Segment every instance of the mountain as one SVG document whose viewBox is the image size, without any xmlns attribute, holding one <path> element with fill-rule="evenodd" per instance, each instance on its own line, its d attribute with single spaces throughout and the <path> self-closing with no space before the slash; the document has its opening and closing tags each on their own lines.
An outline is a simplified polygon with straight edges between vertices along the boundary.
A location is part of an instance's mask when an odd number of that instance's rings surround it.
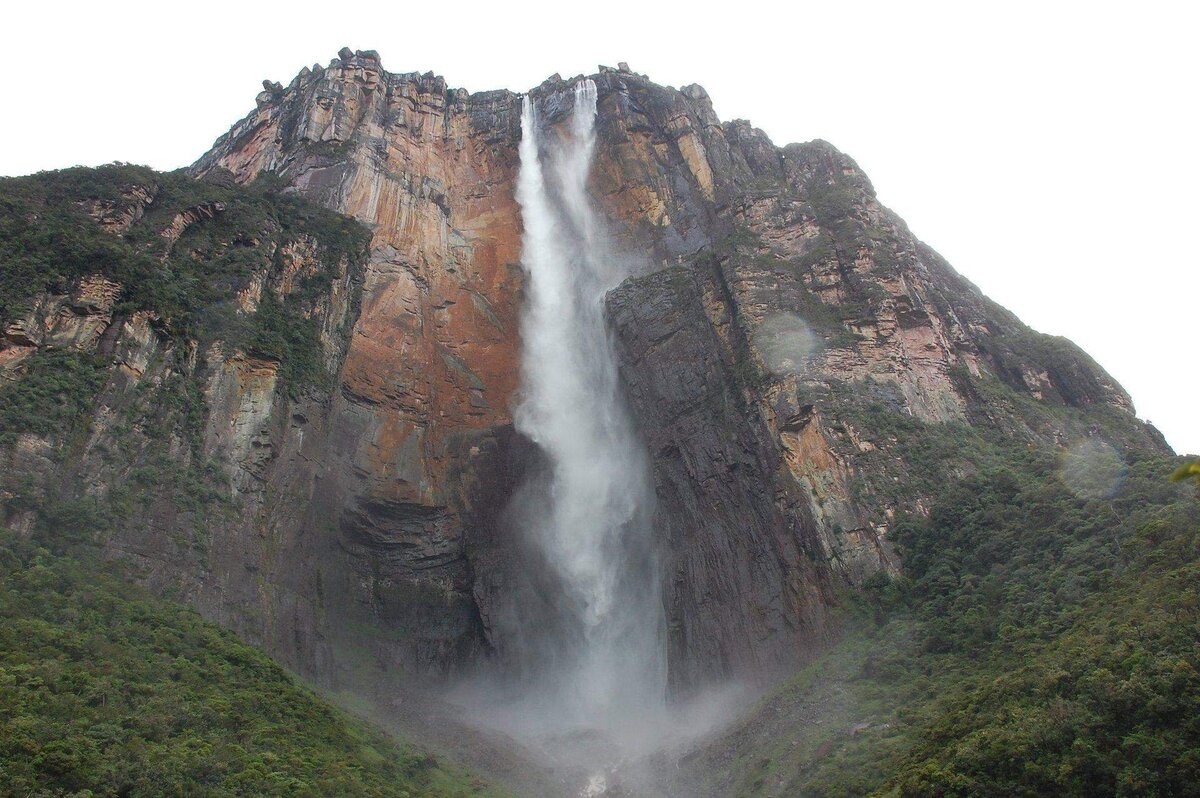
<svg viewBox="0 0 1200 798">
<path fill-rule="evenodd" d="M 522 97 L 505 90 L 470 94 L 431 74 L 385 72 L 376 52 L 343 50 L 327 67 L 304 68 L 287 86 L 266 81 L 256 106 L 185 173 L 162 174 L 123 165 L 2 180 L 0 398 L 1 522 L 24 537 L 63 538 L 130 565 L 138 582 L 181 600 L 323 687 L 356 690 L 384 678 L 436 686 L 504 653 L 498 619 L 507 596 L 545 569 L 506 513 L 525 476 L 547 466 L 537 445 L 515 429 L 524 287 L 517 185 Z M 931 566 L 918 552 L 955 484 L 991 484 L 1001 470 L 1032 480 L 1064 485 L 1064 501 L 1099 502 L 1119 489 L 1129 464 L 1170 462 L 1163 437 L 1136 417 L 1128 394 L 1069 340 L 1040 335 L 984 296 L 878 202 L 869 180 L 851 159 L 823 141 L 779 147 L 745 121 L 720 122 L 703 87 L 663 88 L 624 67 L 600 69 L 591 195 L 628 278 L 604 299 L 624 394 L 649 456 L 661 550 L 669 689 L 681 698 L 733 681 L 766 687 L 861 638 L 859 606 L 889 585 L 915 583 L 903 604 L 909 613 Z M 574 83 L 555 76 L 533 90 L 546 129 L 564 135 Z M 689 789 L 722 789 L 702 773 Z M 891 618 L 899 600 L 872 610 Z M 943 565 L 958 580 L 962 559 Z"/>
<path fill-rule="evenodd" d="M 1078 434 L 1089 424 L 1055 409 L 1094 409 L 1137 445 L 1163 449 L 1160 437 L 1134 419 L 1127 394 L 1069 342 L 1041 337 L 982 296 L 876 202 L 870 183 L 851 160 L 822 142 L 778 148 L 745 122 L 720 123 L 700 86 L 667 89 L 625 70 L 599 73 L 599 113 L 594 188 L 615 239 L 640 274 L 608 298 L 628 394 L 652 455 L 661 529 L 671 552 L 668 604 L 673 685 L 680 686 L 793 665 L 828 638 L 833 585 L 896 566 L 887 538 L 888 514 L 922 500 L 869 484 L 893 477 L 867 431 L 846 417 L 846 406 L 864 397 L 930 425 L 998 422 L 1030 440 Z M 521 283 L 515 183 L 520 104 L 512 92 L 455 92 L 431 74 L 389 74 L 372 52 L 343 52 L 327 69 L 303 70 L 287 87 L 267 86 L 256 111 L 233 127 L 191 170 L 198 176 L 227 175 L 244 184 L 269 171 L 310 199 L 356 218 L 373 231 L 362 305 L 330 412 L 324 502 L 342 509 L 332 522 L 351 570 L 376 580 L 358 602 L 418 637 L 397 643 L 387 656 L 410 667 L 445 668 L 486 644 L 494 591 L 514 569 L 498 512 L 528 455 L 510 432 Z M 807 321 L 819 351 L 804 375 L 770 372 L 769 338 L 789 335 L 787 312 Z M 546 98 L 548 125 L 567 117 L 570 83 L 554 78 L 532 92 Z M 985 398 L 990 387 L 1032 400 L 1029 414 Z M 439 603 L 437 623 L 423 615 Z"/>
</svg>

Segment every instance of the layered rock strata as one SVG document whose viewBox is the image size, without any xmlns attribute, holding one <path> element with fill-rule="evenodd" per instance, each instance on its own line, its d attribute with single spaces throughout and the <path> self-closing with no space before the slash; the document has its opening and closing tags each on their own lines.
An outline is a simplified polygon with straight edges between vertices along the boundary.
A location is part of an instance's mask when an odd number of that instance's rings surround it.
<svg viewBox="0 0 1200 798">
<path fill-rule="evenodd" d="M 275 361 L 212 340 L 196 353 L 160 335 L 152 309 L 124 316 L 113 309 L 123 287 L 100 275 L 38 298 L 27 315 L 8 324 L 0 359 L 6 377 L 19 380 L 22 360 L 41 347 L 73 347 L 104 356 L 111 371 L 75 472 L 101 488 L 120 472 L 93 459 L 138 385 L 164 383 L 180 363 L 202 363 L 203 430 L 195 457 L 220 463 L 232 503 L 202 552 L 178 540 L 177 508 L 164 498 L 151 529 L 110 535 L 109 550 L 137 562 L 148 582 L 178 588 L 201 609 L 309 674 L 335 684 L 366 668 L 425 678 L 466 668 L 495 649 L 496 615 L 515 578 L 542 569 L 507 512 L 524 472 L 541 467 L 537 448 L 511 429 L 518 373 L 521 220 L 514 200 L 521 98 L 507 90 L 468 94 L 432 74 L 386 72 L 375 52 L 343 50 L 329 65 L 303 69 L 288 85 L 266 82 L 256 107 L 191 168 L 193 176 L 218 185 L 267 184 L 358 219 L 372 236 L 360 277 L 349 264 L 304 306 L 318 325 L 329 391 L 295 392 Z M 903 568 L 887 539 L 896 512 L 923 510 L 918 488 L 890 490 L 889 440 L 863 421 L 862 402 L 938 428 L 1002 428 L 1015 437 L 1063 442 L 1090 429 L 1085 412 L 1113 418 L 1126 446 L 1163 447 L 1155 432 L 1136 423 L 1128 396 L 1102 369 L 1069 343 L 1037 335 L 979 293 L 879 203 L 869 182 L 853 161 L 822 141 L 778 147 L 744 121 L 720 122 L 702 87 L 664 88 L 625 68 L 601 68 L 593 193 L 628 279 L 606 300 L 624 385 L 652 465 L 663 559 L 671 684 L 681 693 L 726 678 L 762 679 L 803 662 L 836 633 L 830 618 L 837 586 Z M 108 199 L 81 200 L 94 222 L 116 237 L 156 219 L 155 256 L 169 257 L 226 213 L 219 203 L 198 204 L 158 219 L 153 190 L 133 185 Z M 305 285 L 305 268 L 322 256 L 312 238 L 277 240 L 270 270 L 246 278 L 231 302 L 243 316 Z M 573 84 L 556 76 L 532 90 L 550 138 L 564 134 Z M 45 473 L 46 449 L 67 444 L 34 436 L 10 445 L 4 457 L 21 473 Z"/>
</svg>

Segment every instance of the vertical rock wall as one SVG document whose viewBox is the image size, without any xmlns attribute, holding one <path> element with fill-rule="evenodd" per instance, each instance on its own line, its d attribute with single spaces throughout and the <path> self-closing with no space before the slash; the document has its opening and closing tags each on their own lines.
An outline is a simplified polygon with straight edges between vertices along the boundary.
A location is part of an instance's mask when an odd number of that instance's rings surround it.
<svg viewBox="0 0 1200 798">
<path fill-rule="evenodd" d="M 1127 395 L 1078 349 L 1047 343 L 964 281 L 875 199 L 870 183 L 851 160 L 821 141 L 779 148 L 744 121 L 721 123 L 702 87 L 663 88 L 630 71 L 601 68 L 594 194 L 631 278 L 608 299 L 625 385 L 653 464 L 665 558 L 672 684 L 680 691 L 726 677 L 759 678 L 796 665 L 829 639 L 834 585 L 900 567 L 887 541 L 889 519 L 899 506 L 920 508 L 920 496 L 896 499 L 857 490 L 870 465 L 860 456 L 887 444 L 851 423 L 847 395 L 881 396 L 893 411 L 933 424 L 1010 423 L 1016 435 L 1055 436 L 1054 426 L 996 414 L 976 386 L 992 379 L 1047 407 L 1106 407 L 1133 420 Z M 323 332 L 334 389 L 321 400 L 284 397 L 274 365 L 220 349 L 207 350 L 205 449 L 228 462 L 241 520 L 216 539 L 190 593 L 205 610 L 304 670 L 334 680 L 357 669 L 383 667 L 412 675 L 445 674 L 491 649 L 492 612 L 513 568 L 537 568 L 504 515 L 523 470 L 538 467 L 536 449 L 511 431 L 519 342 L 521 222 L 513 196 L 517 164 L 519 97 L 506 91 L 469 94 L 430 74 L 386 72 L 374 52 L 343 50 L 329 66 L 306 68 L 287 86 L 266 82 L 255 109 L 191 169 L 198 178 L 249 183 L 261 177 L 363 222 L 373 234 L 352 329 L 338 348 L 332 328 Z M 131 376 L 152 369 L 154 343 L 131 317 L 117 347 Z M 103 338 L 88 319 L 95 300 L 58 331 L 49 320 L 9 330 L 13 346 L 34 335 Z M 113 544 L 165 582 L 181 560 L 141 541 Z M 536 88 L 552 130 L 568 116 L 571 82 L 555 77 Z M 93 212 L 115 230 L 137 219 L 145 203 L 132 196 Z M 349 293 L 334 285 L 324 300 L 326 316 L 343 314 Z M 254 308 L 270 286 L 251 280 L 237 301 Z M 0 352 L 0 364 L 20 358 L 11 346 Z"/>
</svg>

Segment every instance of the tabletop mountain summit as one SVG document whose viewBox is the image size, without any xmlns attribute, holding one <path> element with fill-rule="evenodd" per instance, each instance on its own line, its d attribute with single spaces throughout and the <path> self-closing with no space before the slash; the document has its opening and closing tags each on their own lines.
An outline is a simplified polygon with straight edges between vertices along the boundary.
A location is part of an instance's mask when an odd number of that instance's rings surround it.
<svg viewBox="0 0 1200 798">
<path fill-rule="evenodd" d="M 494 670 L 519 679 L 591 646 L 564 679 L 592 683 L 637 649 L 648 670 L 616 681 L 649 681 L 669 706 L 734 683 L 765 690 L 821 657 L 839 656 L 882 586 L 908 585 L 905 623 L 918 623 L 931 559 L 955 551 L 941 596 L 989 582 L 999 561 L 962 555 L 963 542 L 923 550 L 958 487 L 1016 474 L 1011 503 L 1036 476 L 1091 514 L 1172 453 L 1156 430 L 1137 419 L 1128 393 L 1070 341 L 1037 333 L 983 295 L 884 207 L 855 161 L 821 140 L 778 147 L 746 121 L 721 122 L 701 86 L 661 87 L 623 65 L 569 81 L 555 76 L 525 94 L 455 90 L 431 73 L 388 73 L 375 52 L 342 50 L 328 66 L 306 67 L 287 85 L 265 81 L 255 108 L 186 171 L 164 174 L 122 164 L 3 180 L 0 399 L 1 521 L 21 538 L 62 541 L 128 567 L 132 581 L 187 604 L 323 688 L 368 694 L 383 678 L 432 692 Z M 667 794 L 734 794 L 757 777 L 706 748 Z M 751 792 L 793 795 L 795 768 Z M 1135 533 L 1130 514 L 1098 539 L 1104 547 Z M 1164 487 L 1157 504 L 1189 503 L 1186 493 Z M 763 746 L 743 733 L 708 745 Z M 1049 512 L 1028 522 L 1058 529 Z"/>
</svg>

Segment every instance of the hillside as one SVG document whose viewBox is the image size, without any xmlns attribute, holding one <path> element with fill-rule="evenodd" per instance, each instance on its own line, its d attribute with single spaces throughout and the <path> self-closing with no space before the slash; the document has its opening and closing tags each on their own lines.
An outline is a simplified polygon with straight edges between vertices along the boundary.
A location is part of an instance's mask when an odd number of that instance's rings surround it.
<svg viewBox="0 0 1200 798">
<path fill-rule="evenodd" d="M 964 448 L 979 457 L 981 469 L 938 490 L 928 515 L 907 516 L 898 523 L 895 540 L 905 566 L 904 577 L 872 577 L 844 605 L 846 635 L 830 651 L 762 699 L 756 708 L 716 740 L 687 753 L 670 794 L 808 796 L 1196 795 L 1200 761 L 1200 670 L 1200 499 L 1191 486 L 1171 485 L 1166 478 L 1177 461 L 1155 456 L 1067 463 L 1052 450 L 1011 447 L 996 437 L 966 441 Z M 1086 467 L 1091 481 L 1072 478 L 1063 467 Z"/>
<path fill-rule="evenodd" d="M 269 657 L 175 603 L 156 598 L 89 557 L 64 555 L 5 531 L 0 534 L 0 793 L 7 795 L 159 796 L 165 794 L 317 796 L 471 796 L 488 794 L 481 785 L 330 707 Z"/>
</svg>

